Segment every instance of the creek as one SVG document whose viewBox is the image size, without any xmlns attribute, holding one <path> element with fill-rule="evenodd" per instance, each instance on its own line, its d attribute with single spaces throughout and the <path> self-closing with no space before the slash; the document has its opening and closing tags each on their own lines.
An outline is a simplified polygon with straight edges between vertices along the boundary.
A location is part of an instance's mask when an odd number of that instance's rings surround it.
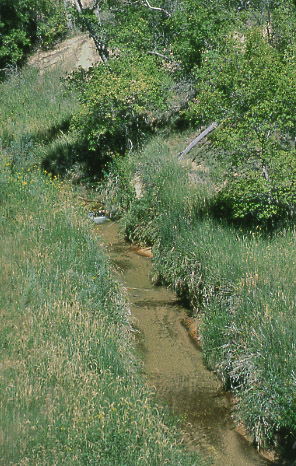
<svg viewBox="0 0 296 466">
<path fill-rule="evenodd" d="M 127 289 L 133 327 L 137 329 L 137 349 L 143 361 L 144 375 L 147 384 L 152 387 L 161 403 L 169 406 L 177 416 L 181 417 L 182 435 L 188 447 L 197 451 L 207 458 L 212 458 L 214 466 L 266 466 L 276 464 L 259 454 L 250 442 L 238 432 L 232 419 L 232 406 L 231 395 L 225 392 L 213 372 L 207 370 L 203 363 L 201 350 L 189 335 L 183 323 L 188 313 L 177 299 L 175 293 L 165 287 L 153 286 L 150 277 L 152 264 L 151 259 L 139 255 L 123 240 L 119 238 L 117 225 L 113 222 L 98 226 L 98 234 L 103 240 L 109 255 L 119 275 L 119 279 Z"/>
</svg>

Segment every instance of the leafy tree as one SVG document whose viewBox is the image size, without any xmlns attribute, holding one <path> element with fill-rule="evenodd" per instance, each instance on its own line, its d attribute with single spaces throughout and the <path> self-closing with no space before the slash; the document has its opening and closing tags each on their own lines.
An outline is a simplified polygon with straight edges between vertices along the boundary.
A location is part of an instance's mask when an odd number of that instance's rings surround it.
<svg viewBox="0 0 296 466">
<path fill-rule="evenodd" d="M 81 0 L 75 0 L 76 10 L 76 21 L 87 31 L 94 40 L 98 51 L 105 66 L 98 65 L 97 70 L 92 70 L 88 73 L 79 72 L 72 76 L 71 80 L 83 103 L 83 110 L 74 117 L 73 123 L 92 150 L 122 153 L 132 144 L 138 144 L 141 134 L 151 129 L 151 124 L 169 104 L 165 101 L 169 96 L 168 89 L 172 84 L 174 73 L 177 68 L 183 70 L 183 77 L 198 63 L 201 52 L 207 44 L 206 38 L 217 36 L 221 21 L 213 18 L 221 18 L 216 1 L 210 2 L 210 7 L 202 6 L 202 1 L 185 0 L 170 2 L 163 0 L 153 3 L 148 0 L 125 2 L 121 0 L 93 0 L 87 8 L 83 7 Z M 190 31 L 190 37 L 186 43 L 185 37 Z M 224 15 L 222 22 L 226 20 L 230 15 Z M 174 77 L 178 80 L 180 74 L 176 72 Z M 210 29 L 211 19 L 215 26 Z M 109 56 L 118 57 L 111 61 Z"/>
<path fill-rule="evenodd" d="M 71 27 L 68 18 L 68 10 L 69 6 L 66 0 L 57 0 L 53 2 L 49 0 L 36 0 L 35 15 L 35 19 L 37 26 L 37 40 L 42 47 L 49 48 L 57 42 L 65 37 Z"/>
<path fill-rule="evenodd" d="M 168 90 L 173 84 L 169 68 L 163 66 L 162 60 L 167 60 L 165 53 L 166 36 L 164 30 L 166 21 L 172 14 L 166 9 L 171 3 L 160 2 L 157 7 L 144 0 L 140 2 L 133 1 L 128 3 L 117 0 L 102 0 L 94 1 L 85 9 L 80 0 L 75 0 L 76 8 L 76 21 L 93 39 L 102 60 L 101 64 L 87 72 L 80 69 L 67 78 L 69 86 L 75 89 L 82 104 L 81 109 L 73 118 L 73 125 L 96 158 L 103 163 L 114 155 L 123 154 L 130 148 L 138 145 L 145 135 L 151 132 L 156 121 L 167 107 Z"/>
<path fill-rule="evenodd" d="M 169 44 L 167 34 L 167 21 L 171 14 L 171 7 L 173 7 L 173 2 L 168 2 L 161 0 L 157 2 L 157 7 L 152 5 L 147 1 L 143 0 L 139 2 L 133 1 L 128 4 L 117 1 L 109 3 L 109 11 L 112 16 L 112 20 L 109 25 L 110 37 L 110 45 L 121 50 L 135 50 L 145 52 L 154 52 L 164 53 L 166 48 Z"/>
<path fill-rule="evenodd" d="M 0 7 L 0 68 L 4 68 L 8 64 L 20 62 L 31 43 L 29 33 L 31 30 L 32 35 L 36 35 L 36 28 L 28 11 L 25 11 L 19 0 L 4 0 Z"/>
<path fill-rule="evenodd" d="M 0 69 L 4 68 L 8 65 L 16 65 L 22 63 L 27 54 L 35 43 L 38 42 L 44 46 L 50 46 L 58 39 L 63 37 L 68 30 L 66 14 L 65 13 L 64 2 L 60 0 L 53 2 L 50 0 L 2 0 L 0 7 Z"/>
<path fill-rule="evenodd" d="M 102 159 L 106 155 L 124 154 L 127 149 L 139 143 L 145 132 L 149 132 L 152 128 L 156 115 L 165 109 L 170 82 L 166 72 L 158 68 L 155 57 L 133 54 L 121 56 L 117 59 L 110 59 L 107 66 L 100 64 L 96 67 L 86 72 L 80 69 L 71 74 L 67 80 L 69 86 L 75 89 L 82 104 L 79 112 L 74 116 L 72 125 L 78 130 L 82 138 L 87 141 L 89 149 L 97 153 Z"/>
<path fill-rule="evenodd" d="M 287 1 L 278 2 L 280 3 L 279 7 L 273 10 L 272 15 L 272 26 L 270 29 L 270 35 L 269 39 L 271 44 L 284 56 L 288 54 L 293 55 L 295 50 L 296 42 L 296 2 L 295 2 L 289 0 Z"/>
<path fill-rule="evenodd" d="M 225 2 L 218 2 L 214 0 L 206 2 L 193 0 L 183 0 L 178 7 L 168 22 L 171 34 L 171 49 L 175 57 L 182 65 L 183 72 L 188 75 L 194 67 L 200 66 L 201 62 L 202 53 L 219 42 L 221 35 L 225 34 L 232 26 L 233 14 L 233 10 L 226 7 Z"/>
<path fill-rule="evenodd" d="M 230 159 L 233 169 L 227 184 L 218 195 L 218 207 L 234 219 L 246 219 L 260 223 L 269 224 L 284 215 L 293 216 L 295 205 L 296 162 L 294 145 L 296 118 L 294 110 L 296 103 L 296 67 L 294 55 L 283 56 L 269 43 L 260 30 L 253 29 L 244 35 L 234 34 L 227 39 L 225 48 L 204 52 L 202 69 L 196 70 L 197 84 L 197 97 L 191 104 L 186 116 L 192 121 L 218 121 L 220 125 L 214 136 L 215 144 L 223 155 Z"/>
</svg>

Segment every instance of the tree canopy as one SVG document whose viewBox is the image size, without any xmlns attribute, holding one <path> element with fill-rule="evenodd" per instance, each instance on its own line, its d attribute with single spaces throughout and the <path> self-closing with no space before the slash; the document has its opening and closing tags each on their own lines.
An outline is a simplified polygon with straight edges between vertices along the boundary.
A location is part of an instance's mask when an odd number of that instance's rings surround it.
<svg viewBox="0 0 296 466">
<path fill-rule="evenodd" d="M 53 2 L 50 0 L 2 0 L 0 7 L 0 70 L 10 65 L 17 65 L 23 62 L 27 54 L 37 42 L 41 45 L 47 47 L 52 45 L 55 41 L 64 37 L 68 30 L 66 14 L 64 2 L 60 0 Z"/>
</svg>

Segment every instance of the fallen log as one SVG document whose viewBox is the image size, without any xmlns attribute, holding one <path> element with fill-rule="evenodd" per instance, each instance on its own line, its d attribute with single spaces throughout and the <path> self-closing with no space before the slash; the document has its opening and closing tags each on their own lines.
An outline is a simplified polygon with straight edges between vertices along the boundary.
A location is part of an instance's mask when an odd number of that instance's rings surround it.
<svg viewBox="0 0 296 466">
<path fill-rule="evenodd" d="M 214 122 L 200 134 L 186 147 L 184 151 L 183 151 L 178 154 L 178 157 L 181 161 L 184 157 L 184 156 L 188 154 L 191 149 L 195 147 L 198 143 L 199 142 L 217 127 L 219 125 L 215 122 Z"/>
</svg>

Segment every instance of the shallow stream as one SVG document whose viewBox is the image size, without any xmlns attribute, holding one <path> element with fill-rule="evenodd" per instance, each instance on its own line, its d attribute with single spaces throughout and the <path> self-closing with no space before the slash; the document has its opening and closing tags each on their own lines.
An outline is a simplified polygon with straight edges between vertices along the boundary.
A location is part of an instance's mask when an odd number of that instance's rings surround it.
<svg viewBox="0 0 296 466">
<path fill-rule="evenodd" d="M 213 373 L 206 369 L 203 363 L 201 351 L 189 335 L 183 323 L 187 316 L 186 309 L 182 307 L 172 291 L 164 287 L 154 287 L 150 281 L 151 259 L 139 255 L 125 242 L 118 237 L 118 226 L 114 223 L 109 222 L 97 227 L 99 234 L 106 243 L 108 252 L 120 275 L 119 279 L 127 288 L 134 327 L 138 330 L 138 350 L 143 361 L 146 381 L 154 389 L 161 402 L 170 406 L 178 416 L 182 418 L 182 433 L 188 447 L 198 451 L 205 457 L 212 458 L 214 466 L 265 466 L 276 464 L 258 454 L 256 450 L 236 429 L 231 417 L 232 404 L 230 395 L 226 393 Z"/>
</svg>

